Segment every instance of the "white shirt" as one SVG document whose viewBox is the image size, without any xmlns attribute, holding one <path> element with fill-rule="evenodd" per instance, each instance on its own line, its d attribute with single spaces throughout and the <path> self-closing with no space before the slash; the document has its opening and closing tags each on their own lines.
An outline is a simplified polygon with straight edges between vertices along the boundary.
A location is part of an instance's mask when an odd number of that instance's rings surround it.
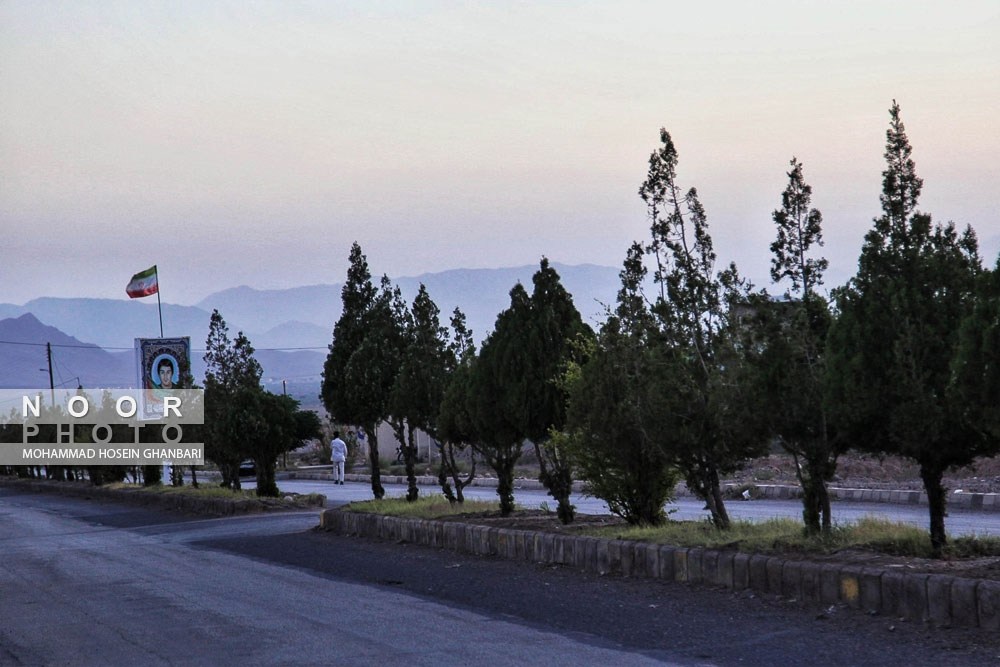
<svg viewBox="0 0 1000 667">
<path fill-rule="evenodd" d="M 345 442 L 338 437 L 331 441 L 332 462 L 339 462 L 346 461 L 347 448 Z"/>
</svg>

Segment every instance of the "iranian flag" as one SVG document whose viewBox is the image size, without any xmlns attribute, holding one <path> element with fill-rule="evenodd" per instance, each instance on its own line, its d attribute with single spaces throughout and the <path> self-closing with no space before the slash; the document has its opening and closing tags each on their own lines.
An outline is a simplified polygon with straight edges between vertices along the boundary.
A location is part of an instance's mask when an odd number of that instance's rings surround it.
<svg viewBox="0 0 1000 667">
<path fill-rule="evenodd" d="M 126 288 L 126 292 L 130 298 L 137 298 L 149 296 L 158 293 L 158 288 L 157 267 L 154 265 L 153 267 L 132 276 L 132 277 Z"/>
</svg>

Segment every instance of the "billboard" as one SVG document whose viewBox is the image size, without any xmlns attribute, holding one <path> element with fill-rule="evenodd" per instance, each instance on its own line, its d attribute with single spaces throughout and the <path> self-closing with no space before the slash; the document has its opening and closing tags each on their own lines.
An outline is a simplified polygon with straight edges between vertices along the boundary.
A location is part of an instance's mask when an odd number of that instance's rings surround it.
<svg viewBox="0 0 1000 667">
<path fill-rule="evenodd" d="M 182 372 L 190 370 L 190 337 L 178 337 L 174 338 L 135 338 L 134 343 L 138 376 L 136 385 L 140 392 L 138 420 L 160 419 L 163 415 L 163 397 L 172 389 L 179 388 Z"/>
</svg>

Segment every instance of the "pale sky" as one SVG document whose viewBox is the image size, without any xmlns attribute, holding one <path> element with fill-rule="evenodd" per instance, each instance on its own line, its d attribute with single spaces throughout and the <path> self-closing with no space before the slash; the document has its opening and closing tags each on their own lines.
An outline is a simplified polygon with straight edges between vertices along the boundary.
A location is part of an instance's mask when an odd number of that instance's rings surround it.
<svg viewBox="0 0 1000 667">
<path fill-rule="evenodd" d="M 343 281 L 351 241 L 360 241 L 374 273 L 401 276 L 458 268 L 535 264 L 543 253 L 556 262 L 620 266 L 630 241 L 648 237 L 644 206 L 636 193 L 664 125 L 680 151 L 679 181 L 699 189 L 722 265 L 732 259 L 759 284 L 766 284 L 773 221 L 791 155 L 799 157 L 824 218 L 829 287 L 853 275 L 863 235 L 879 211 L 883 147 L 892 98 L 899 100 L 924 188 L 920 209 L 976 229 L 992 266 L 1000 246 L 1000 2 L 790 2 L 665 3 L 142 2 L 0 1 L 0 294 L 0 302 L 22 303 L 37 296 L 121 298 L 130 275 L 157 263 L 164 301 L 192 304 L 213 291 L 241 284 L 266 289 Z"/>
</svg>

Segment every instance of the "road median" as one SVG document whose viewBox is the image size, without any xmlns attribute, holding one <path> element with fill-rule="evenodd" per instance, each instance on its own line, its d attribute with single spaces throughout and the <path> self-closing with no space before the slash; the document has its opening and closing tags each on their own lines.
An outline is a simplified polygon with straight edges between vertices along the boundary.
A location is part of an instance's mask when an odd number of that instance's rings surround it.
<svg viewBox="0 0 1000 667">
<path fill-rule="evenodd" d="M 914 573 L 853 564 L 741 553 L 735 551 L 662 545 L 644 542 L 494 527 L 463 522 L 405 518 L 335 509 L 321 512 L 320 528 L 338 534 L 417 544 L 472 554 L 543 564 L 557 564 L 593 573 L 655 579 L 689 584 L 721 587 L 731 591 L 750 591 L 803 601 L 846 606 L 867 612 L 945 627 L 964 627 L 1000 631 L 1000 581 L 968 578 L 941 574 Z"/>
</svg>

